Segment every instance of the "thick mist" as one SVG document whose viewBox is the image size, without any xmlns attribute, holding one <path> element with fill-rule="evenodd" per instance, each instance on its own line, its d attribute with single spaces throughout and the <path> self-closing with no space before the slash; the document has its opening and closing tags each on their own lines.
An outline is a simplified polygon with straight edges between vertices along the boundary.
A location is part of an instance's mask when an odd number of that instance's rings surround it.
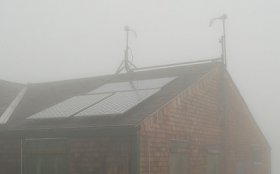
<svg viewBox="0 0 280 174">
<path fill-rule="evenodd" d="M 124 26 L 128 25 L 137 31 L 138 38 L 131 37 L 130 44 L 134 57 L 133 63 L 140 67 L 145 66 L 220 57 L 221 52 L 218 40 L 222 34 L 221 23 L 217 22 L 210 29 L 208 25 L 210 19 L 219 16 L 225 12 L 228 16 L 227 25 L 227 45 L 228 69 L 245 100 L 272 147 L 272 172 L 275 174 L 280 172 L 278 162 L 280 157 L 279 122 L 280 109 L 279 105 L 280 91 L 279 69 L 280 65 L 280 37 L 279 10 L 280 2 L 275 0 L 188 0 L 93 0 L 11 0 L 7 1 L 0 1 L 0 79 L 25 83 L 31 83 L 85 77 L 114 73 L 124 56 L 125 38 Z"/>
</svg>

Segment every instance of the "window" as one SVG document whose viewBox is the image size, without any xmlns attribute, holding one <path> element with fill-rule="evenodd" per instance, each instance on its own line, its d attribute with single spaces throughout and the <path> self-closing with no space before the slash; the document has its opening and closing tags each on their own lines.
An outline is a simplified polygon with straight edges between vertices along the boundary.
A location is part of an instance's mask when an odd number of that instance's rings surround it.
<svg viewBox="0 0 280 174">
<path fill-rule="evenodd" d="M 256 144 L 252 145 L 252 160 L 255 166 L 256 165 L 261 165 L 263 163 L 262 156 L 263 155 L 262 152 L 261 147 L 258 145 L 254 145 Z"/>
<path fill-rule="evenodd" d="M 188 154 L 188 145 L 186 142 L 180 141 L 171 141 L 170 144 L 170 151 L 169 162 L 170 174 L 185 174 L 189 173 L 188 170 L 188 159 L 189 161 Z"/>
<path fill-rule="evenodd" d="M 25 159 L 24 170 L 25 174 L 66 174 L 67 172 L 67 161 L 66 144 L 64 140 L 59 140 L 55 139 L 57 140 L 34 140 L 26 141 L 25 144 L 24 148 L 25 152 Z"/>
<path fill-rule="evenodd" d="M 240 161 L 236 163 L 235 170 L 235 174 L 245 174 L 246 173 L 245 170 L 245 162 L 244 161 Z"/>
<path fill-rule="evenodd" d="M 207 162 L 207 174 L 220 174 L 220 152 L 219 147 L 215 146 L 210 146 L 208 147 Z"/>
</svg>

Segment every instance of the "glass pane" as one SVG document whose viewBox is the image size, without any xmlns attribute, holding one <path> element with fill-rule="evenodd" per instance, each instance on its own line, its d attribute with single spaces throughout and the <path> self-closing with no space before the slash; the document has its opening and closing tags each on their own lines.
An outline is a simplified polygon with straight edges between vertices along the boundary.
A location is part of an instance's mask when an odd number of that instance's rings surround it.
<svg viewBox="0 0 280 174">
<path fill-rule="evenodd" d="M 170 174 L 188 174 L 188 165 L 189 161 L 188 157 L 188 143 L 183 141 L 176 141 L 176 140 L 170 142 L 170 153 L 169 166 Z"/>
<path fill-rule="evenodd" d="M 27 173 L 30 174 L 66 174 L 66 159 L 64 155 L 32 155 L 29 160 L 28 163 L 29 164 L 28 166 Z"/>
<path fill-rule="evenodd" d="M 219 174 L 220 172 L 220 163 L 219 154 L 215 153 L 210 153 L 208 154 L 208 158 L 207 173 L 210 174 Z"/>
<path fill-rule="evenodd" d="M 34 140 L 30 141 L 26 141 L 25 146 L 25 150 L 24 148 L 26 155 L 25 164 L 24 168 L 25 174 L 66 174 L 67 172 L 67 161 L 66 144 L 64 140 Z"/>
<path fill-rule="evenodd" d="M 172 153 L 170 157 L 170 174 L 187 174 L 188 172 L 188 157 L 187 153 Z"/>
</svg>

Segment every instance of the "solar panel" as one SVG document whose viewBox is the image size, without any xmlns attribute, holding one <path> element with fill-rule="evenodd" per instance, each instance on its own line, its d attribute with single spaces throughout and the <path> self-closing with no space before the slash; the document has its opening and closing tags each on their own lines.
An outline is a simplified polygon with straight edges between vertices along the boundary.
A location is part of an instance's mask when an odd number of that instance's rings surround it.
<svg viewBox="0 0 280 174">
<path fill-rule="evenodd" d="M 98 103 L 94 105 L 75 115 L 75 117 L 97 116 L 105 115 L 122 114 L 129 110 L 154 94 L 160 90 L 158 89 L 151 89 L 149 90 L 141 90 L 133 91 L 121 92 L 117 92 L 113 95 Z"/>
<path fill-rule="evenodd" d="M 170 77 L 166 78 L 162 78 L 141 80 L 128 82 L 124 82 L 112 83 L 106 84 L 90 92 L 86 95 L 73 97 L 49 108 L 33 115 L 27 118 L 30 119 L 39 119 L 62 118 L 66 118 L 72 116 L 77 117 L 96 116 L 109 115 L 122 114 L 126 112 L 137 105 L 157 92 L 164 86 L 176 78 L 177 77 Z"/>
<path fill-rule="evenodd" d="M 105 98 L 113 94 L 97 94 L 95 95 L 89 95 L 79 96 L 73 97 L 62 102 L 47 109 L 28 117 L 28 119 L 36 119 L 55 118 L 66 118 L 71 116 L 85 108 L 100 101 Z"/>
<path fill-rule="evenodd" d="M 99 93 L 115 92 L 124 91 L 129 91 L 137 89 L 137 90 L 148 89 L 161 88 L 176 78 L 177 77 L 169 77 L 167 78 L 150 79 L 146 80 L 140 80 L 128 82 L 124 82 L 112 83 L 106 84 L 88 93 L 94 94 Z"/>
</svg>

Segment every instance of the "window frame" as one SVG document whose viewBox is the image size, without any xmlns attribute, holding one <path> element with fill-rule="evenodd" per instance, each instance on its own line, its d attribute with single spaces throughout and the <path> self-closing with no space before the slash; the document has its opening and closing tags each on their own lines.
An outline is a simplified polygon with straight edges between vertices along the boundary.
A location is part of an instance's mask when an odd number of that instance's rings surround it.
<svg viewBox="0 0 280 174">
<path fill-rule="evenodd" d="M 66 170 L 62 173 L 69 173 L 69 151 L 68 140 L 65 138 L 37 138 L 35 139 L 25 139 L 23 143 L 23 174 L 30 174 L 28 170 L 29 170 L 29 166 L 31 162 L 32 163 L 34 159 L 32 158 L 40 158 L 41 160 L 45 158 L 45 161 L 48 157 L 52 158 L 51 157 L 57 158 L 60 154 L 63 159 L 64 170 Z"/>
<path fill-rule="evenodd" d="M 221 174 L 222 170 L 221 172 L 221 165 L 222 167 L 221 163 L 222 159 L 221 161 L 221 149 L 219 145 L 208 145 L 207 150 L 206 161 L 207 159 L 206 172 L 208 174 L 217 174 Z M 210 164 L 213 165 L 212 164 L 216 165 L 214 167 L 215 169 L 213 173 L 210 168 L 211 168 L 213 168 L 212 165 L 211 167 L 210 166 Z M 214 159 L 213 158 L 216 160 L 214 163 L 209 161 Z"/>
<path fill-rule="evenodd" d="M 173 161 L 175 156 L 176 160 L 184 160 L 179 162 L 185 162 L 184 168 L 182 172 L 183 174 L 190 173 L 190 157 L 189 148 L 189 144 L 187 141 L 181 140 L 170 140 L 169 143 L 169 174 L 173 174 L 176 171 L 172 171 L 173 169 L 172 165 L 174 165 L 173 163 L 179 161 Z"/>
</svg>

